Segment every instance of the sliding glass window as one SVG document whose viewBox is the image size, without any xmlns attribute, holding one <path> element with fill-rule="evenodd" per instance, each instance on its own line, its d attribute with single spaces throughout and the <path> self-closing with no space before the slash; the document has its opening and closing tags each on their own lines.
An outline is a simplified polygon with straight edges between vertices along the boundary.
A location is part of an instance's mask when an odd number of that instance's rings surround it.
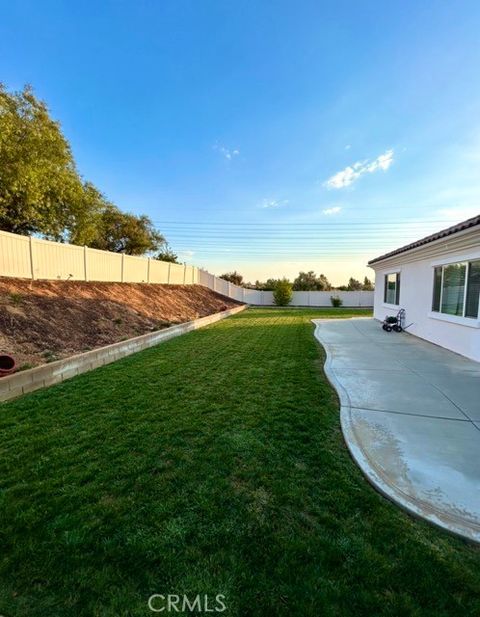
<svg viewBox="0 0 480 617">
<path fill-rule="evenodd" d="M 480 287 L 480 261 L 462 262 L 440 266 L 434 268 L 434 278 L 432 308 L 433 311 L 456 316 L 478 318 Z"/>
</svg>

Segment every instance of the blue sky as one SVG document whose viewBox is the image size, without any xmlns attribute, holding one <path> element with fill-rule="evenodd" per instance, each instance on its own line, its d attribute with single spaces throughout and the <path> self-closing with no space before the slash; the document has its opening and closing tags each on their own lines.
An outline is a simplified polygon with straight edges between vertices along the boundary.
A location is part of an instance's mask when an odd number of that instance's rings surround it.
<svg viewBox="0 0 480 617">
<path fill-rule="evenodd" d="M 315 269 L 340 284 L 351 275 L 364 276 L 367 259 L 480 211 L 480 5 L 477 1 L 433 3 L 409 2 L 229 1 L 43 2 L 0 0 L 0 79 L 13 90 L 28 82 L 47 103 L 70 141 L 81 173 L 123 209 L 150 215 L 182 258 L 217 273 L 236 268 L 249 280 L 284 275 L 292 277 L 300 270 Z"/>
</svg>

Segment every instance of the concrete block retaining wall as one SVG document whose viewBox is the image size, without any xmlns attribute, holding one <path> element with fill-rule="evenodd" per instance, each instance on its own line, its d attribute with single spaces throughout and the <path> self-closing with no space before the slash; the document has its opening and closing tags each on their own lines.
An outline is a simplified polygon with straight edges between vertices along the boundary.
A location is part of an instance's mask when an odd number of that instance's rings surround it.
<svg viewBox="0 0 480 617">
<path fill-rule="evenodd" d="M 228 310 L 164 329 L 146 334 L 64 359 L 8 376 L 0 379 L 0 403 L 22 395 L 57 383 L 115 361 L 124 357 L 154 346 L 169 339 L 203 327 L 216 322 L 245 309 L 245 304 Z"/>
</svg>

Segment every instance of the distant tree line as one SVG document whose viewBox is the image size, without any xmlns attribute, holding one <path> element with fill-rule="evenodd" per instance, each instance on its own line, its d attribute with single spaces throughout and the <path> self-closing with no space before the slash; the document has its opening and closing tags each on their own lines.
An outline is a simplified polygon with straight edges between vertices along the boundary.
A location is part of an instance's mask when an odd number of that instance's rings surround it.
<svg viewBox="0 0 480 617">
<path fill-rule="evenodd" d="M 90 182 L 83 179 L 78 172 L 70 146 L 62 133 L 59 123 L 51 118 L 45 103 L 36 98 L 31 88 L 27 86 L 22 91 L 8 92 L 4 85 L 0 84 L 0 228 L 18 234 L 29 235 L 33 234 L 57 241 L 85 245 L 95 248 L 134 255 L 158 252 L 158 258 L 176 261 L 177 257 L 168 246 L 162 234 L 156 229 L 148 216 L 123 212 Z"/>
<path fill-rule="evenodd" d="M 374 291 L 374 284 L 369 278 L 365 276 L 363 283 L 356 279 L 352 277 L 349 280 L 348 284 L 337 287 L 336 289 L 340 291 L 357 291 L 361 290 L 366 291 Z"/>
<path fill-rule="evenodd" d="M 284 278 L 280 279 L 271 278 L 263 282 L 258 280 L 253 284 L 249 283 L 245 283 L 242 275 L 236 271 L 227 273 L 223 274 L 219 277 L 237 285 L 259 290 L 268 291 L 274 291 L 281 282 L 283 286 L 286 280 L 290 284 L 293 291 L 330 291 L 334 290 L 345 291 L 354 291 L 361 290 L 370 291 L 374 289 L 372 281 L 367 277 L 365 277 L 363 283 L 351 276 L 347 285 L 336 287 L 332 286 L 324 274 L 316 275 L 314 271 L 303 272 L 299 272 L 298 276 L 291 282 Z"/>
</svg>

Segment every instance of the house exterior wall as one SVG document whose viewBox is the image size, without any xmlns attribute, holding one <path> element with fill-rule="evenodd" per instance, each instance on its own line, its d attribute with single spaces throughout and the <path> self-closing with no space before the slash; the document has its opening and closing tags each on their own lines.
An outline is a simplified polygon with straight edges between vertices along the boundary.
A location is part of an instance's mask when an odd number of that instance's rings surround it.
<svg viewBox="0 0 480 617">
<path fill-rule="evenodd" d="M 381 321 L 388 315 L 394 315 L 400 307 L 406 310 L 406 324 L 413 324 L 408 328 L 408 332 L 467 357 L 480 362 L 480 319 L 451 316 L 432 312 L 433 286 L 434 267 L 445 264 L 480 259 L 480 230 L 475 228 L 464 233 L 449 237 L 376 263 L 371 266 L 375 272 L 374 317 Z M 400 295 L 399 306 L 384 303 L 384 275 L 400 271 Z"/>
</svg>

